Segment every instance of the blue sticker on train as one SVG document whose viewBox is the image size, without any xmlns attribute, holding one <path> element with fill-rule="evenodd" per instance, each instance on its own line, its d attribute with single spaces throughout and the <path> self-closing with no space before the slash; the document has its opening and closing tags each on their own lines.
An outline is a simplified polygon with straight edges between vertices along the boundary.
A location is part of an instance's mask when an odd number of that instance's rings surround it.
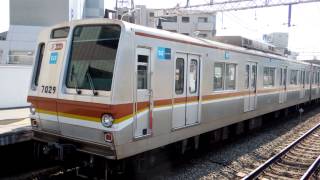
<svg viewBox="0 0 320 180">
<path fill-rule="evenodd" d="M 225 51 L 224 57 L 225 59 L 226 60 L 230 59 L 230 55 L 228 51 Z"/>
<path fill-rule="evenodd" d="M 171 60 L 171 48 L 158 47 L 157 54 L 158 59 L 161 60 Z"/>
<path fill-rule="evenodd" d="M 49 65 L 50 64 L 56 64 L 57 62 L 58 56 L 58 52 L 52 52 L 50 55 Z"/>
</svg>

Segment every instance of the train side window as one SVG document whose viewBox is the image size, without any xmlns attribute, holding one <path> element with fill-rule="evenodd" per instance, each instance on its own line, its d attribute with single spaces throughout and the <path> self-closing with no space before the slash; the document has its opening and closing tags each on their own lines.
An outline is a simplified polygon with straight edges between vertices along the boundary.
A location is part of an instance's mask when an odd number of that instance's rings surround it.
<svg viewBox="0 0 320 180">
<path fill-rule="evenodd" d="M 175 79 L 175 93 L 178 94 L 183 94 L 184 90 L 184 67 L 185 67 L 184 63 L 184 59 L 182 58 L 177 58 L 176 62 Z"/>
<path fill-rule="evenodd" d="M 149 57 L 144 55 L 138 55 L 138 61 L 137 70 L 138 80 L 137 85 L 137 89 L 148 89 L 148 61 Z"/>
<path fill-rule="evenodd" d="M 295 85 L 297 85 L 298 74 L 298 70 L 291 70 L 290 73 L 290 84 Z"/>
<path fill-rule="evenodd" d="M 34 85 L 37 86 L 38 86 L 39 78 L 40 71 L 42 63 L 43 57 L 44 55 L 45 45 L 44 43 L 40 43 L 38 47 L 38 54 L 36 63 L 35 67 L 36 66 L 34 81 Z"/>
<path fill-rule="evenodd" d="M 224 78 L 223 80 L 224 74 L 224 63 L 215 63 L 214 66 L 214 90 L 223 90 L 223 84 Z"/>
<path fill-rule="evenodd" d="M 189 89 L 190 93 L 194 93 L 197 92 L 197 74 L 198 64 L 197 60 L 193 59 L 192 59 L 190 63 L 190 68 L 188 77 L 189 81 L 188 83 L 189 85 Z"/>
<path fill-rule="evenodd" d="M 299 77 L 300 77 L 298 81 L 298 84 L 302 84 L 303 71 L 300 71 L 299 75 L 300 73 Z"/>
<path fill-rule="evenodd" d="M 227 90 L 234 90 L 236 85 L 236 65 L 234 64 L 226 64 L 226 71 L 225 88 Z"/>
<path fill-rule="evenodd" d="M 264 87 L 273 87 L 275 84 L 275 68 L 269 67 L 264 67 L 263 81 Z"/>
</svg>

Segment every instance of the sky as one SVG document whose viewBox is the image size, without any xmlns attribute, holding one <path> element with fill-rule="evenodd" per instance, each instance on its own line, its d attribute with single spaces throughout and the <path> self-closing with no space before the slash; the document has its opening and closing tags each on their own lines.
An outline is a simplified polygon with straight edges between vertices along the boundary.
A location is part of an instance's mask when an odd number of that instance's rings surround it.
<svg viewBox="0 0 320 180">
<path fill-rule="evenodd" d="M 230 11 L 217 14 L 216 24 L 217 28 L 217 35 L 240 35 L 254 39 L 262 39 L 262 35 L 271 32 L 289 32 L 289 48 L 295 51 L 304 52 L 309 55 L 310 52 L 320 52 L 320 34 L 319 36 L 320 28 L 320 2 L 315 3 L 310 3 L 295 5 L 292 6 L 292 27 L 288 28 L 286 24 L 288 16 L 288 6 L 281 6 L 269 8 L 252 9 L 240 11 Z M 178 3 L 182 6 L 184 6 L 187 0 L 134 0 L 135 4 L 138 5 L 144 4 L 149 8 L 168 8 L 176 6 Z M 9 0 L 0 0 L 0 32 L 7 31 L 9 24 Z M 104 0 L 105 4 L 105 8 L 112 9 L 115 7 L 115 0 Z M 209 0 L 190 0 L 191 4 L 207 2 Z"/>
</svg>

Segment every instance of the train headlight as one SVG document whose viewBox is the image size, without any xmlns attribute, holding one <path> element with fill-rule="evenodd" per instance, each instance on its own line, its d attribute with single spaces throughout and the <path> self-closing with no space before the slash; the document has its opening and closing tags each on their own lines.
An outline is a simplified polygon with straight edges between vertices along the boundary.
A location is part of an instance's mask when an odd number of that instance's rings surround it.
<svg viewBox="0 0 320 180">
<path fill-rule="evenodd" d="M 36 111 L 35 107 L 31 106 L 30 106 L 29 110 L 32 115 L 35 115 Z"/>
<path fill-rule="evenodd" d="M 104 114 L 102 117 L 102 118 L 101 122 L 104 127 L 110 128 L 113 124 L 114 119 L 113 118 L 112 116 L 108 114 Z"/>
</svg>

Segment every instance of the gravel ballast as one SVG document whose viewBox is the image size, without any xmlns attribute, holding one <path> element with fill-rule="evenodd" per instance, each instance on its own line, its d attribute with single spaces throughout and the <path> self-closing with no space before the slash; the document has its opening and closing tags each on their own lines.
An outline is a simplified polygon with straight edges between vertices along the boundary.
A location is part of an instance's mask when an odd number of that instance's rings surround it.
<svg viewBox="0 0 320 180">
<path fill-rule="evenodd" d="M 320 122 L 320 108 L 312 108 L 314 109 L 304 114 L 302 118 L 296 117 L 285 120 L 284 119 L 272 120 L 275 121 L 252 133 L 238 137 L 227 142 L 221 143 L 221 145 L 215 145 L 208 151 L 187 159 L 183 163 L 162 169 L 160 174 L 154 174 L 153 179 L 235 179 L 239 179 L 247 174 L 263 163 L 268 159 L 280 151 L 311 128 Z"/>
</svg>

